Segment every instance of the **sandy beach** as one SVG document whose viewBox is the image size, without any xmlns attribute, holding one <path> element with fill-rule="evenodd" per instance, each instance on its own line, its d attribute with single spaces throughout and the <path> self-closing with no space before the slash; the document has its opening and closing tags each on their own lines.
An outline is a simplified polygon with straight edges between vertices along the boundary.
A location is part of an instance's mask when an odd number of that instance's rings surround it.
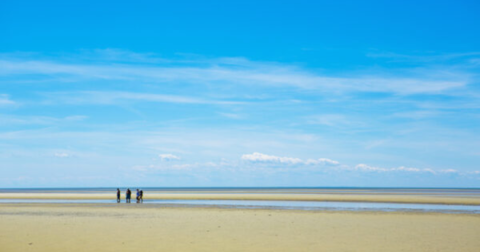
<svg viewBox="0 0 480 252">
<path fill-rule="evenodd" d="M 159 207 L 154 205 L 98 204 L 0 204 L 0 251 L 38 251 L 42 252 L 71 251 L 424 251 L 477 251 L 480 246 L 480 216 L 460 214 L 385 212 L 331 212 L 255 209 L 228 209 L 195 207 L 191 208 Z"/>
</svg>

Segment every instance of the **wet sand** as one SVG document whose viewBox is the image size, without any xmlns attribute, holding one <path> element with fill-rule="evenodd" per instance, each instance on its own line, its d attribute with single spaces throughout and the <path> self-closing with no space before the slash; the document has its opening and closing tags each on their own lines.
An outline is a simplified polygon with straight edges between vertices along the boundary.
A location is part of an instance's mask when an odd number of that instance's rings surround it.
<svg viewBox="0 0 480 252">
<path fill-rule="evenodd" d="M 120 204 L 0 204 L 0 251 L 37 251 L 41 252 L 74 251 L 383 251 L 477 251 L 480 246 L 480 215 L 448 214 L 433 213 L 337 212 L 278 210 L 258 209 L 180 208 L 171 207 L 163 208 L 154 205 Z"/>
<path fill-rule="evenodd" d="M 163 199 L 168 200 L 176 199 L 185 200 L 189 199 L 194 200 L 274 200 L 307 201 L 327 201 L 350 202 L 364 202 L 407 203 L 448 204 L 471 205 L 480 205 L 480 198 L 478 194 L 470 196 L 428 195 L 409 194 L 391 195 L 367 194 L 319 194 L 285 193 L 281 194 L 273 193 L 189 193 L 182 192 L 174 193 L 151 193 L 147 192 L 144 196 L 145 200 L 152 199 L 159 200 Z M 110 193 L 0 193 L 0 199 L 62 199 L 66 200 L 71 199 L 93 199 L 115 199 L 115 192 Z M 122 200 L 124 200 L 124 196 L 122 193 Z"/>
</svg>

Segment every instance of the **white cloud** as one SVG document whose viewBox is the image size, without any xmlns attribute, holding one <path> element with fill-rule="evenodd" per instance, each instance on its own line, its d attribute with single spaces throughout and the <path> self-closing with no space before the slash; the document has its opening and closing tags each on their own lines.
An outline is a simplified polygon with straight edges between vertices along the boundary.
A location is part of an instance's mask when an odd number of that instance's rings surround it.
<svg viewBox="0 0 480 252">
<path fill-rule="evenodd" d="M 294 164 L 303 163 L 303 162 L 300 158 L 282 157 L 276 156 L 263 154 L 261 153 L 255 152 L 252 154 L 246 154 L 242 155 L 241 159 L 244 160 L 254 162 L 266 162 L 283 163 Z"/>
<path fill-rule="evenodd" d="M 264 153 L 255 152 L 251 154 L 245 154 L 241 156 L 241 160 L 248 162 L 240 162 L 233 160 L 224 159 L 220 162 L 188 163 L 167 163 L 156 165 L 151 165 L 137 166 L 132 168 L 141 171 L 149 172 L 160 171 L 183 171 L 214 172 L 229 172 L 237 174 L 246 173 L 253 175 L 269 174 L 289 172 L 299 173 L 317 171 L 340 174 L 347 171 L 351 172 L 366 173 L 376 172 L 381 173 L 401 173 L 405 175 L 410 174 L 428 174 L 438 176 L 449 174 L 467 175 L 480 174 L 480 170 L 466 173 L 461 173 L 454 169 L 440 170 L 435 170 L 428 168 L 419 168 L 402 166 L 391 168 L 385 168 L 363 164 L 359 164 L 353 167 L 334 160 L 325 158 L 313 159 L 303 159 L 291 157 L 287 157 L 263 154 Z M 173 154 L 161 154 L 165 157 L 169 157 Z"/>
<path fill-rule="evenodd" d="M 307 161 L 303 162 L 308 165 L 312 164 L 313 165 L 321 164 L 326 165 L 337 165 L 341 164 L 337 161 L 325 158 L 320 158 L 318 159 L 308 159 Z"/>
<path fill-rule="evenodd" d="M 388 171 L 388 169 L 376 167 L 371 166 L 364 164 L 359 164 L 355 166 L 355 170 L 368 171 Z"/>
<path fill-rule="evenodd" d="M 445 170 L 441 170 L 438 172 L 452 174 L 454 173 L 458 173 L 458 171 L 454 169 L 443 169 Z"/>
<path fill-rule="evenodd" d="M 239 163 L 235 161 L 224 160 L 219 163 L 212 162 L 198 163 L 188 163 L 174 164 L 139 166 L 132 167 L 137 170 L 148 171 L 160 170 L 167 171 L 185 170 L 210 171 L 247 172 L 262 173 L 291 172 L 312 171 L 312 166 L 316 168 L 328 166 L 332 168 L 324 171 L 341 173 L 345 171 L 353 171 L 365 173 L 374 172 L 386 173 L 399 172 L 411 174 L 414 173 L 431 174 L 433 175 L 450 174 L 466 175 L 471 174 L 480 174 L 480 171 L 476 171 L 467 173 L 461 173 L 453 169 L 441 170 L 435 170 L 428 168 L 418 168 L 401 166 L 392 168 L 387 168 L 371 166 L 366 164 L 359 164 L 353 167 L 341 164 L 337 161 L 324 158 L 303 160 L 298 158 L 286 157 L 282 157 L 254 152 L 256 153 L 242 155 L 241 159 L 250 163 Z"/>
<path fill-rule="evenodd" d="M 62 153 L 64 152 L 60 153 L 55 153 L 54 156 L 57 157 L 63 158 L 71 156 L 67 153 Z"/>
<path fill-rule="evenodd" d="M 180 171 L 191 170 L 191 165 L 189 164 L 182 164 L 180 165 L 171 165 L 167 166 L 163 165 L 137 165 L 132 167 L 133 170 L 145 172 L 156 171 Z"/>
<path fill-rule="evenodd" d="M 246 154 L 242 155 L 241 159 L 251 162 L 275 163 L 291 164 L 312 165 L 339 165 L 339 162 L 337 161 L 325 158 L 313 159 L 303 160 L 299 158 L 287 157 L 282 157 L 271 155 L 264 154 L 257 152 L 252 153 L 254 154 Z"/>
<path fill-rule="evenodd" d="M 162 161 L 169 161 L 176 160 L 180 160 L 181 158 L 175 155 L 171 154 L 159 154 L 159 158 L 160 157 Z"/>
<path fill-rule="evenodd" d="M 406 172 L 410 172 L 419 173 L 417 172 L 430 173 L 435 174 L 436 172 L 434 170 L 427 168 L 422 169 L 418 168 L 406 167 L 402 166 L 394 168 L 386 168 L 370 166 L 365 164 L 359 164 L 354 167 L 355 170 L 371 172 L 393 172 L 397 171 Z"/>
</svg>

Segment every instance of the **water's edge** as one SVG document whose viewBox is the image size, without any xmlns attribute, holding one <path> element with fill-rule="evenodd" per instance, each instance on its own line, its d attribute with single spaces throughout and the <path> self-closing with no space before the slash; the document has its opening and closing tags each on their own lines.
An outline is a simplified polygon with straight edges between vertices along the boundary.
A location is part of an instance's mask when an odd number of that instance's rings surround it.
<svg viewBox="0 0 480 252">
<path fill-rule="evenodd" d="M 394 212 L 410 212 L 414 211 L 419 212 L 460 213 L 475 214 L 480 214 L 480 206 L 464 205 L 425 204 L 393 203 L 357 202 L 314 201 L 282 201 L 242 200 L 144 200 L 142 204 L 156 204 L 160 206 L 181 206 L 185 207 L 200 206 L 213 206 L 233 208 L 256 209 L 300 210 L 311 211 L 371 211 Z M 71 203 L 82 204 L 126 204 L 123 200 L 119 203 L 114 200 L 68 200 L 24 199 L 0 199 L 0 204 L 10 203 L 37 203 L 60 204 L 67 204 Z M 134 198 L 130 204 L 136 204 Z"/>
</svg>

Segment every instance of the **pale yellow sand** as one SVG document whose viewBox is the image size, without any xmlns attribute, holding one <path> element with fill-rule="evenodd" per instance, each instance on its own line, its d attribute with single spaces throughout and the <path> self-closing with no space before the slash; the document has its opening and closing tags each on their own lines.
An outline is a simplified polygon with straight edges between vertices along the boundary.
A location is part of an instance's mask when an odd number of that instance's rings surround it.
<svg viewBox="0 0 480 252">
<path fill-rule="evenodd" d="M 480 215 L 469 215 L 430 213 L 340 212 L 324 212 L 302 211 L 202 208 L 162 208 L 153 205 L 99 204 L 0 204 L 0 251 L 10 252 L 25 251 L 51 252 L 78 251 L 211 251 L 334 251 L 366 251 L 370 252 L 405 251 L 473 251 L 478 252 L 480 247 Z"/>
<path fill-rule="evenodd" d="M 480 197 L 477 195 L 473 197 L 461 196 L 463 197 L 453 196 L 421 195 L 389 195 L 367 194 L 363 195 L 351 194 L 300 194 L 286 193 L 282 194 L 268 193 L 238 193 L 234 194 L 230 193 L 146 193 L 144 198 L 147 200 L 150 199 L 201 199 L 224 200 L 272 200 L 323 201 L 335 201 L 358 202 L 385 202 L 408 203 L 452 204 L 475 205 L 480 205 Z M 115 191 L 109 194 L 107 193 L 0 193 L 0 199 L 115 199 Z M 122 193 L 122 200 L 124 200 L 124 196 Z"/>
</svg>

